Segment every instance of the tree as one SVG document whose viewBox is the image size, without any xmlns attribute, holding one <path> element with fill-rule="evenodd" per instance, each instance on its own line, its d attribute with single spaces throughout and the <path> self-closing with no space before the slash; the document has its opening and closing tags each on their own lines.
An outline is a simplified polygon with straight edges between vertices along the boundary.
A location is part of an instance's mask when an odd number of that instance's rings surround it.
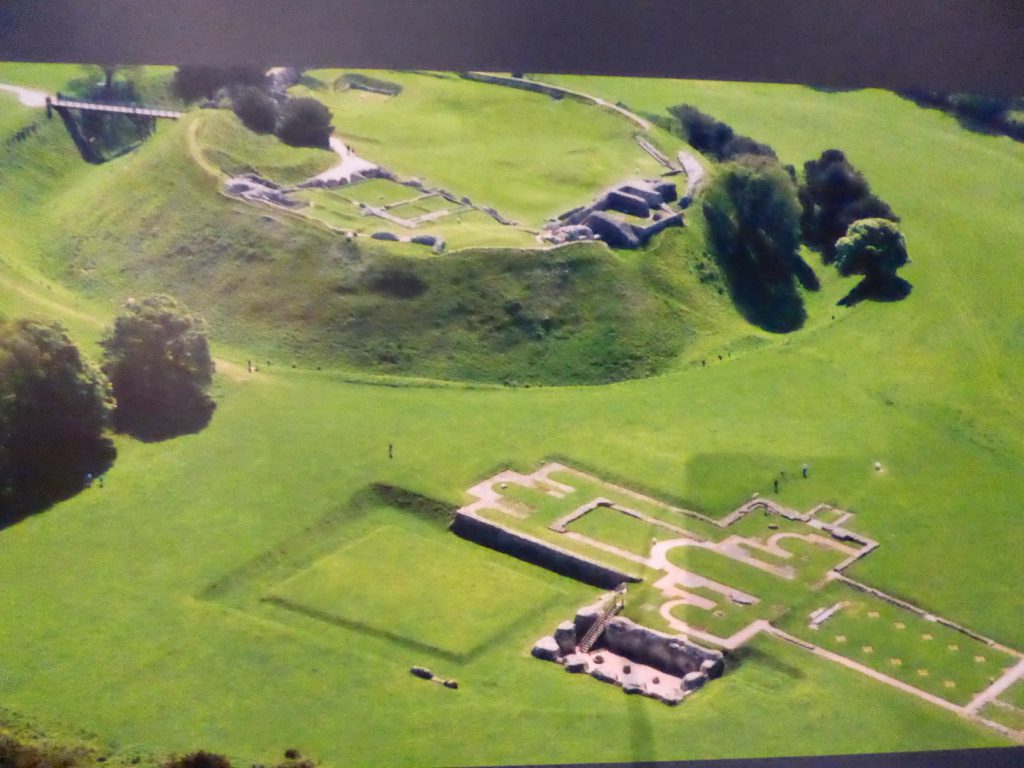
<svg viewBox="0 0 1024 768">
<path fill-rule="evenodd" d="M 746 136 L 736 134 L 730 126 L 688 104 L 680 104 L 667 110 L 678 122 L 683 136 L 692 147 L 721 161 L 733 160 L 742 155 L 758 155 L 776 158 L 776 154 L 771 147 Z"/>
<path fill-rule="evenodd" d="M 889 299 L 902 298 L 909 292 L 909 284 L 896 276 L 896 271 L 908 262 L 905 238 L 896 225 L 887 219 L 869 218 L 852 223 L 845 237 L 839 239 L 836 244 L 836 266 L 842 276 L 864 275 L 864 279 L 840 303 L 851 304 L 868 297 Z"/>
<path fill-rule="evenodd" d="M 112 418 L 116 429 L 145 440 L 158 440 L 199 430 L 208 423 L 215 406 L 207 391 L 212 381 L 214 366 L 208 347 L 205 323 L 174 298 L 157 294 L 139 301 L 130 300 L 101 344 L 105 351 L 103 369 L 111 381 L 118 404 Z"/>
<path fill-rule="evenodd" d="M 895 275 L 896 270 L 905 265 L 908 259 L 904 236 L 893 222 L 879 218 L 871 218 L 854 222 L 845 236 L 836 243 L 836 264 L 841 275 L 846 276 L 861 274 L 873 280 L 884 280 Z"/>
<path fill-rule="evenodd" d="M 821 250 L 823 261 L 828 264 L 835 258 L 835 242 L 845 234 L 851 223 L 864 218 L 882 218 L 894 221 L 899 220 L 888 204 L 870 192 L 869 185 L 863 174 L 851 165 L 843 152 L 837 149 L 828 149 L 817 159 L 804 163 L 804 182 L 799 191 L 802 208 L 801 229 L 804 240 L 810 245 Z"/>
<path fill-rule="evenodd" d="M 246 127 L 257 133 L 273 133 L 276 127 L 278 115 L 277 102 L 265 92 L 252 86 L 245 86 L 238 89 L 232 100 L 233 110 Z"/>
<path fill-rule="evenodd" d="M 251 65 L 242 65 L 230 67 L 223 67 L 204 65 L 182 65 L 176 70 L 171 83 L 172 92 L 187 104 L 205 98 L 213 98 L 220 89 L 246 86 L 266 88 L 266 67 Z"/>
<path fill-rule="evenodd" d="M 114 447 L 104 431 L 114 403 L 109 382 L 95 365 L 84 359 L 61 325 L 23 321 L 0 321 L 0 525 L 8 524 L 75 493 L 88 483 L 88 475 L 99 475 L 110 466 L 115 455 Z"/>
<path fill-rule="evenodd" d="M 805 316 L 801 300 L 796 290 L 795 279 L 799 272 L 809 272 L 808 287 L 816 287 L 816 279 L 799 256 L 800 234 L 799 222 L 800 206 L 791 176 L 773 159 L 747 155 L 723 167 L 715 177 L 705 196 L 704 210 L 712 244 L 736 305 L 751 322 L 771 331 L 789 331 L 801 326 Z"/>
<path fill-rule="evenodd" d="M 329 109 L 315 98 L 304 98 L 287 99 L 282 109 L 277 134 L 281 141 L 294 146 L 328 147 L 333 127 L 331 123 L 332 115 Z"/>
<path fill-rule="evenodd" d="M 679 121 L 684 136 L 690 145 L 701 152 L 720 157 L 721 150 L 734 136 L 733 128 L 689 104 L 681 104 L 676 106 L 668 108 L 668 112 Z"/>
</svg>

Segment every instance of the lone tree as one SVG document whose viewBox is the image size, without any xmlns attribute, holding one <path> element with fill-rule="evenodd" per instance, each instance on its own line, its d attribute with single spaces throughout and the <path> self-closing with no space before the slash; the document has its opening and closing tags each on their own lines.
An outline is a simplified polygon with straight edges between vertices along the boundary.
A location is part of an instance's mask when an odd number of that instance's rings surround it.
<svg viewBox="0 0 1024 768">
<path fill-rule="evenodd" d="M 164 295 L 154 295 L 139 301 L 130 300 L 101 344 L 105 351 L 103 369 L 111 381 L 118 405 L 112 417 L 115 428 L 144 440 L 158 440 L 203 429 L 211 418 L 215 405 L 207 391 L 212 381 L 214 366 L 208 347 L 205 323 L 174 298 Z"/>
<path fill-rule="evenodd" d="M 113 444 L 103 431 L 114 405 L 110 384 L 95 365 L 84 359 L 62 326 L 28 321 L 0 321 L 0 526 L 9 524 L 73 494 L 110 466 L 115 455 Z"/>
<path fill-rule="evenodd" d="M 836 263 L 839 273 L 844 276 L 864 275 L 864 279 L 839 303 L 851 304 L 864 298 L 897 299 L 905 297 L 909 290 L 909 284 L 896 275 L 896 271 L 908 262 L 905 238 L 896 225 L 887 219 L 871 218 L 854 222 L 849 228 L 847 234 L 836 242 Z"/>
<path fill-rule="evenodd" d="M 796 290 L 797 277 L 809 288 L 817 288 L 816 277 L 799 256 L 800 234 L 799 222 L 800 208 L 795 185 L 790 175 L 774 159 L 743 155 L 738 161 L 725 165 L 715 177 L 705 196 L 704 212 L 708 223 L 711 242 L 735 303 L 748 320 L 767 330 L 783 332 L 799 328 L 805 317 L 802 301 Z"/>
<path fill-rule="evenodd" d="M 327 148 L 332 131 L 332 114 L 328 108 L 316 99 L 302 97 L 287 100 L 281 110 L 277 133 L 280 140 L 289 145 Z"/>
</svg>

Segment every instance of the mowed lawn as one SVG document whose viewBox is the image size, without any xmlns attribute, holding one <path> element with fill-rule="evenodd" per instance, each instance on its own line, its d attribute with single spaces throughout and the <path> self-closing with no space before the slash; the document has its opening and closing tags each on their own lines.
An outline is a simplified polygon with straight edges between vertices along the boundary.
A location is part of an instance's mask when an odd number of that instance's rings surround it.
<svg viewBox="0 0 1024 768">
<path fill-rule="evenodd" d="M 372 385 L 338 373 L 278 370 L 217 376 L 218 411 L 203 433 L 151 445 L 119 439 L 119 457 L 105 484 L 1 532 L 0 703 L 33 718 L 50 734 L 89 730 L 119 749 L 163 753 L 203 747 L 260 763 L 275 760 L 290 746 L 332 765 L 415 765 L 634 760 L 961 747 L 1006 743 L 996 733 L 770 638 L 757 639 L 730 674 L 674 710 L 528 658 L 528 648 L 597 591 L 484 551 L 496 564 L 566 598 L 531 614 L 498 642 L 461 664 L 440 656 L 428 662 L 462 686 L 455 692 L 412 678 L 407 667 L 416 662 L 402 645 L 314 620 L 279 621 L 276 607 L 255 611 L 200 598 L 206 588 L 346 504 L 371 482 L 386 482 L 458 505 L 466 488 L 507 465 L 525 471 L 549 456 L 569 457 L 600 473 L 722 515 L 787 471 L 779 499 L 795 507 L 827 499 L 858 513 L 852 525 L 882 544 L 850 574 L 1018 648 L 1024 647 L 1020 501 L 1024 496 L 1024 424 L 1016 385 L 1022 374 L 1020 298 L 1024 149 L 1004 139 L 966 133 L 949 119 L 882 92 L 827 94 L 800 88 L 660 82 L 634 85 L 644 108 L 688 100 L 776 148 L 787 162 L 802 162 L 829 146 L 841 147 L 903 218 L 913 263 L 904 270 L 915 289 L 906 302 L 817 309 L 837 318 L 781 340 L 740 350 L 705 338 L 708 366 L 686 365 L 665 376 L 603 387 L 513 388 Z M 49 286 L 37 272 L 33 201 L 28 190 L 0 211 L 5 250 L 0 279 L 0 311 L 62 317 L 84 338 L 93 339 L 114 310 Z M 499 176 L 480 168 L 481 194 L 501 195 Z M 70 171 L 68 184 L 117 170 Z M 613 96 L 612 87 L 589 79 L 577 85 Z M 805 460 L 813 467 L 807 482 L 793 476 Z"/>
<path fill-rule="evenodd" d="M 457 196 L 468 196 L 476 204 L 495 207 L 502 215 L 538 229 L 546 219 L 590 201 L 606 187 L 631 178 L 657 176 L 664 170 L 633 140 L 638 128 L 624 119 L 572 99 L 557 100 L 543 95 L 465 80 L 453 74 L 376 73 L 403 86 L 400 95 L 388 97 L 357 90 L 335 91 L 332 84 L 346 70 L 315 70 L 307 74 L 325 84 L 313 90 L 298 85 L 290 90 L 293 95 L 312 95 L 333 110 L 336 133 L 364 157 L 406 178 L 418 177 L 431 186 L 441 186 Z"/>
<path fill-rule="evenodd" d="M 405 645 L 461 660 L 486 645 L 503 642 L 506 632 L 514 632 L 525 617 L 558 601 L 564 611 L 567 595 L 549 585 L 551 580 L 503 566 L 487 550 L 453 536 L 444 530 L 416 531 L 407 526 L 383 525 L 324 558 L 272 589 L 267 595 L 296 610 L 320 617 L 324 622 L 383 636 Z"/>
<path fill-rule="evenodd" d="M 573 423 L 584 389 L 526 393 L 348 385 L 324 373 L 260 373 L 247 380 L 221 383 L 221 404 L 210 427 L 201 434 L 158 444 L 119 443 L 120 456 L 105 485 L 4 531 L 0 575 L 11 584 L 0 634 L 4 702 L 49 729 L 84 728 L 128 748 L 166 752 L 202 746 L 249 759 L 270 760 L 292 745 L 333 764 L 473 764 L 590 759 L 627 760 L 701 755 L 780 754 L 965 746 L 1002 743 L 996 735 L 792 648 L 768 641 L 728 677 L 678 709 L 626 696 L 614 687 L 570 676 L 527 655 L 532 642 L 598 596 L 598 591 L 483 550 L 473 555 L 482 567 L 493 558 L 495 574 L 512 568 L 525 578 L 507 579 L 514 604 L 530 603 L 538 592 L 564 591 L 564 599 L 548 600 L 467 662 L 316 619 L 282 619 L 276 605 L 257 610 L 202 598 L 204 589 L 346 504 L 368 477 L 459 501 L 464 478 L 479 478 L 506 461 L 503 450 L 526 457 L 562 442 L 556 435 L 506 430 L 530 406 L 533 427 Z M 416 662 L 461 682 L 457 693 L 414 679 L 407 671 Z M 378 626 L 391 625 L 383 611 L 401 612 L 401 590 L 392 602 L 377 583 L 366 598 L 381 605 Z M 716 724 L 751 719 L 738 737 L 722 740 Z M 770 705 L 774 713 L 771 724 L 749 715 Z M 443 568 L 448 545 L 440 545 L 432 568 Z M 586 696 L 591 717 L 579 718 L 579 697 Z M 469 598 L 456 601 L 459 612 L 476 609 Z M 408 526 L 411 542 L 424 535 L 419 526 Z M 688 731 L 685 754 L 674 735 Z M 395 444 L 395 459 L 387 459 L 387 442 Z M 463 570 L 465 562 L 451 562 L 452 574 Z M 425 626 L 424 642 L 439 630 Z"/>
</svg>

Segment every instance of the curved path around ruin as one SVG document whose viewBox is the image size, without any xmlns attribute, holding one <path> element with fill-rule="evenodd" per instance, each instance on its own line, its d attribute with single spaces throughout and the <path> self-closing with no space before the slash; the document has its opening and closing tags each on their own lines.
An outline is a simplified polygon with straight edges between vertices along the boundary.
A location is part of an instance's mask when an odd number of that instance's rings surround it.
<svg viewBox="0 0 1024 768">
<path fill-rule="evenodd" d="M 318 185 L 322 184 L 337 185 L 342 185 L 351 183 L 355 177 L 377 170 L 379 166 L 358 156 L 350 149 L 342 138 L 336 135 L 332 135 L 329 140 L 330 148 L 342 159 L 338 164 L 302 183 L 302 185 Z"/>
</svg>

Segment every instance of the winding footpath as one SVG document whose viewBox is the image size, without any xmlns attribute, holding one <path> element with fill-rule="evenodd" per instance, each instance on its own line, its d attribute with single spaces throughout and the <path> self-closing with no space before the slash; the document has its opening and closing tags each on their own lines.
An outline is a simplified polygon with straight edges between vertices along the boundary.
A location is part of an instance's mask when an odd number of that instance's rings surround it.
<svg viewBox="0 0 1024 768">
<path fill-rule="evenodd" d="M 4 83 L 0 83 L 0 91 L 12 93 L 18 97 L 20 103 L 25 106 L 36 108 L 45 108 L 47 98 L 51 97 L 47 92 L 41 90 L 12 85 Z"/>
</svg>

